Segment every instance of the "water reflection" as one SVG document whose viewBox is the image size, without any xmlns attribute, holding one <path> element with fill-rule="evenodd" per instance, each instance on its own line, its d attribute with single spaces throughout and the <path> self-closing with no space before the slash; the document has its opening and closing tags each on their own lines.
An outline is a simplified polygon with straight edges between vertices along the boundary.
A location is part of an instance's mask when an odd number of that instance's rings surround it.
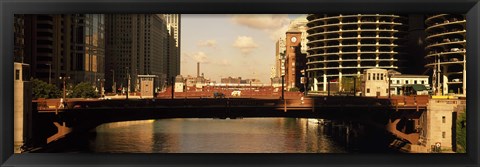
<svg viewBox="0 0 480 167">
<path fill-rule="evenodd" d="M 333 139 L 324 133 L 325 131 L 324 127 L 319 125 L 317 119 L 273 118 L 250 118 L 246 119 L 171 119 L 140 121 L 134 121 L 104 124 L 96 128 L 96 137 L 90 141 L 90 150 L 94 152 L 127 153 L 339 153 L 346 152 L 345 147 L 333 141 Z"/>
</svg>

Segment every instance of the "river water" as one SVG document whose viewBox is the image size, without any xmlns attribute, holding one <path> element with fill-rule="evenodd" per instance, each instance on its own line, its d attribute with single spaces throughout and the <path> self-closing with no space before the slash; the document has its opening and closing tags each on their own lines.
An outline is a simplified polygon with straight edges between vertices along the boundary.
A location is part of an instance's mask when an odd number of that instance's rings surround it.
<svg viewBox="0 0 480 167">
<path fill-rule="evenodd" d="M 339 126 L 326 126 L 322 125 L 323 120 L 298 118 L 255 118 L 233 119 L 193 119 L 168 119 L 122 122 L 103 124 L 92 131 L 88 144 L 88 152 L 111 153 L 334 153 L 361 152 L 369 152 L 373 147 L 367 145 L 371 143 L 377 144 L 375 152 L 386 152 L 383 146 L 378 147 L 379 142 L 362 139 L 360 132 L 366 127 L 348 124 L 349 129 Z M 359 141 L 371 141 L 363 143 Z"/>
</svg>

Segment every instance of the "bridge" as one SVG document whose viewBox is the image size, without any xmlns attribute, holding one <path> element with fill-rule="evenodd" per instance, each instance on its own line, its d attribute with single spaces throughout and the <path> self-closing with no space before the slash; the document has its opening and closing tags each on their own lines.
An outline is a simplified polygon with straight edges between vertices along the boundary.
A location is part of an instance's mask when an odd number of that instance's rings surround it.
<svg viewBox="0 0 480 167">
<path fill-rule="evenodd" d="M 148 99 L 84 100 L 80 99 L 74 100 L 69 99 L 65 108 L 58 108 L 58 101 L 39 100 L 33 103 L 35 110 L 33 116 L 35 124 L 32 128 L 35 138 L 41 140 L 33 142 L 37 145 L 41 145 L 52 142 L 61 138 L 73 131 L 80 132 L 85 132 L 103 123 L 137 120 L 176 118 L 216 118 L 229 119 L 255 117 L 280 117 L 303 118 L 320 118 L 332 120 L 350 120 L 377 124 L 384 127 L 388 124 L 397 124 L 399 120 L 406 118 L 419 117 L 420 113 L 426 110 L 429 97 L 425 96 L 410 97 L 404 96 L 392 96 L 392 98 L 380 97 L 326 96 L 315 96 L 302 99 L 298 98 L 284 99 L 286 100 L 267 98 L 225 98 L 221 99 L 207 98 Z M 406 140 L 415 140 L 415 138 Z"/>
</svg>

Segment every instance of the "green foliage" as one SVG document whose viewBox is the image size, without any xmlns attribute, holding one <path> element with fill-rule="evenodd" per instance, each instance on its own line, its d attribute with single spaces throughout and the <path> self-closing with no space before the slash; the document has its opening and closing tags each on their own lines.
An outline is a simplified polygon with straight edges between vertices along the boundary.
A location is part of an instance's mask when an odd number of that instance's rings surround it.
<svg viewBox="0 0 480 167">
<path fill-rule="evenodd" d="M 33 79 L 32 82 L 32 93 L 33 99 L 44 98 L 59 98 L 61 95 L 61 91 L 56 86 L 47 83 L 38 79 Z"/>
<path fill-rule="evenodd" d="M 94 87 L 91 84 L 84 82 L 78 84 L 73 88 L 72 93 L 69 93 L 68 97 L 73 98 L 98 98 L 99 96 L 97 92 L 96 92 Z"/>
<path fill-rule="evenodd" d="M 295 92 L 299 91 L 299 88 L 295 87 L 291 88 L 288 90 L 291 92 Z"/>
<path fill-rule="evenodd" d="M 457 137 L 456 135 L 457 143 L 457 152 L 460 153 L 465 153 L 466 151 L 467 146 L 466 139 L 466 118 L 466 111 L 464 112 L 459 114 L 458 117 L 456 124 L 456 131 Z"/>
<path fill-rule="evenodd" d="M 361 90 L 360 87 L 361 82 L 360 77 L 342 77 L 342 87 L 345 92 L 356 92 Z M 354 81 L 356 78 L 356 85 L 354 85 Z M 358 91 L 354 91 L 355 88 Z"/>
</svg>

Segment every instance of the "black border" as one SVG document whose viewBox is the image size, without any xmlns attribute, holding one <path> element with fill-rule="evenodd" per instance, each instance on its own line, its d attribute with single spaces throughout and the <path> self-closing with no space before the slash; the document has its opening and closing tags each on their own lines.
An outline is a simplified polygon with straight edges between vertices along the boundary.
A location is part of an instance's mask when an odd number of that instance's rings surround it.
<svg viewBox="0 0 480 167">
<path fill-rule="evenodd" d="M 189 0 L 57 0 L 0 0 L 0 38 L 0 82 L 0 131 L 0 165 L 5 166 L 194 166 L 277 166 L 420 166 L 479 166 L 478 153 L 480 149 L 478 136 L 480 127 L 478 123 L 479 95 L 479 66 L 480 12 L 480 5 L 477 0 L 332 0 Z M 402 154 L 398 155 L 372 154 L 59 154 L 36 153 L 32 154 L 13 154 L 13 31 L 13 14 L 52 14 L 75 13 L 179 13 L 183 14 L 248 13 L 369 13 L 397 13 L 401 14 L 414 13 L 467 13 L 467 75 L 468 81 L 467 86 L 468 92 L 467 109 L 468 145 L 467 154 Z"/>
</svg>

